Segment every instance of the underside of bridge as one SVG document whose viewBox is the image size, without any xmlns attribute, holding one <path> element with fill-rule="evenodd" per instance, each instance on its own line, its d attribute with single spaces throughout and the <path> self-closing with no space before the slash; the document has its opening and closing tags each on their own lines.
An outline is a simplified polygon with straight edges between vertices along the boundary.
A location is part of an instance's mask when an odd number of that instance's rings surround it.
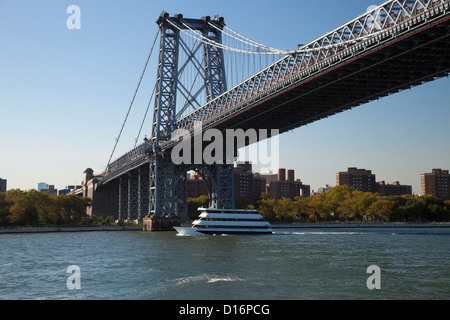
<svg viewBox="0 0 450 320">
<path fill-rule="evenodd" d="M 393 93 L 398 92 L 437 78 L 447 76 L 450 70 L 450 19 L 402 39 L 395 39 L 390 43 L 379 49 L 364 54 L 340 65 L 310 80 L 297 84 L 274 97 L 253 106 L 214 127 L 219 129 L 236 128 L 256 128 L 279 129 L 281 133 L 321 119 Z"/>
<path fill-rule="evenodd" d="M 450 70 L 450 19 L 430 27 L 415 34 L 406 36 L 402 39 L 394 39 L 382 48 L 367 52 L 331 69 L 314 78 L 298 84 L 273 97 L 257 104 L 215 126 L 221 130 L 232 128 L 256 128 L 279 129 L 281 133 L 321 119 L 393 93 L 398 92 L 437 78 L 447 76 Z"/>
</svg>

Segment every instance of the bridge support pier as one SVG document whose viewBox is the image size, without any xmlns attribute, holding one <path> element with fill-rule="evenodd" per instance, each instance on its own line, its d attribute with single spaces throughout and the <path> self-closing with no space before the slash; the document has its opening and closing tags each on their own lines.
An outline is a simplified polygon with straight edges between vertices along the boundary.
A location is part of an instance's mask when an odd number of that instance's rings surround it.
<svg viewBox="0 0 450 320">
<path fill-rule="evenodd" d="M 180 224 L 180 219 L 177 217 L 160 217 L 152 216 L 150 217 L 145 217 L 143 220 L 143 231 L 174 231 L 174 226 L 179 226 Z"/>
</svg>

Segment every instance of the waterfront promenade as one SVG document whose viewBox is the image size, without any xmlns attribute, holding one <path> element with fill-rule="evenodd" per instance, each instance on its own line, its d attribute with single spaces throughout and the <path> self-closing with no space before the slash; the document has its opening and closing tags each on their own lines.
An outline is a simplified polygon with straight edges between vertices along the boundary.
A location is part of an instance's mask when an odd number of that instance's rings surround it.
<svg viewBox="0 0 450 320">
<path fill-rule="evenodd" d="M 142 230 L 142 226 L 82 226 L 66 227 L 63 226 L 59 227 L 30 227 L 8 228 L 0 228 L 0 234 L 6 234 L 29 233 L 42 233 L 65 232 L 80 232 L 103 231 L 133 231 Z"/>
</svg>

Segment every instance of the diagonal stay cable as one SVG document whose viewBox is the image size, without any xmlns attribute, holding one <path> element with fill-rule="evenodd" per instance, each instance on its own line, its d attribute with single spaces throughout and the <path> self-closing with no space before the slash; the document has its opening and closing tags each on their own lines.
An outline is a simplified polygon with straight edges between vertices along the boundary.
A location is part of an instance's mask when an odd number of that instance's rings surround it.
<svg viewBox="0 0 450 320">
<path fill-rule="evenodd" d="M 134 102 L 136 96 L 140 86 L 147 67 L 149 61 L 153 51 L 154 47 L 155 44 L 159 34 L 159 29 L 158 29 L 149 54 L 146 61 L 144 68 L 141 75 L 136 89 L 129 107 L 123 123 L 118 136 L 116 139 L 114 147 L 109 159 L 105 170 L 108 171 L 109 166 L 110 164 L 116 148 L 121 136 L 123 130 Z"/>
</svg>

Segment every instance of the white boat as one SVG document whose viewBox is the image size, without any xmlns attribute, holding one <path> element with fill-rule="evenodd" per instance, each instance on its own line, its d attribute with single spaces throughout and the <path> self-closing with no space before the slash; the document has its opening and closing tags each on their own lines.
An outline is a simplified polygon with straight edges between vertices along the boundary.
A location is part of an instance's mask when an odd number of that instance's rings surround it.
<svg viewBox="0 0 450 320">
<path fill-rule="evenodd" d="M 174 227 L 179 235 L 195 235 L 228 234 L 272 234 L 273 232 L 270 223 L 263 220 L 263 217 L 255 210 L 231 209 L 199 208 L 200 214 L 198 219 L 193 222 L 192 226 L 188 227 Z"/>
</svg>

